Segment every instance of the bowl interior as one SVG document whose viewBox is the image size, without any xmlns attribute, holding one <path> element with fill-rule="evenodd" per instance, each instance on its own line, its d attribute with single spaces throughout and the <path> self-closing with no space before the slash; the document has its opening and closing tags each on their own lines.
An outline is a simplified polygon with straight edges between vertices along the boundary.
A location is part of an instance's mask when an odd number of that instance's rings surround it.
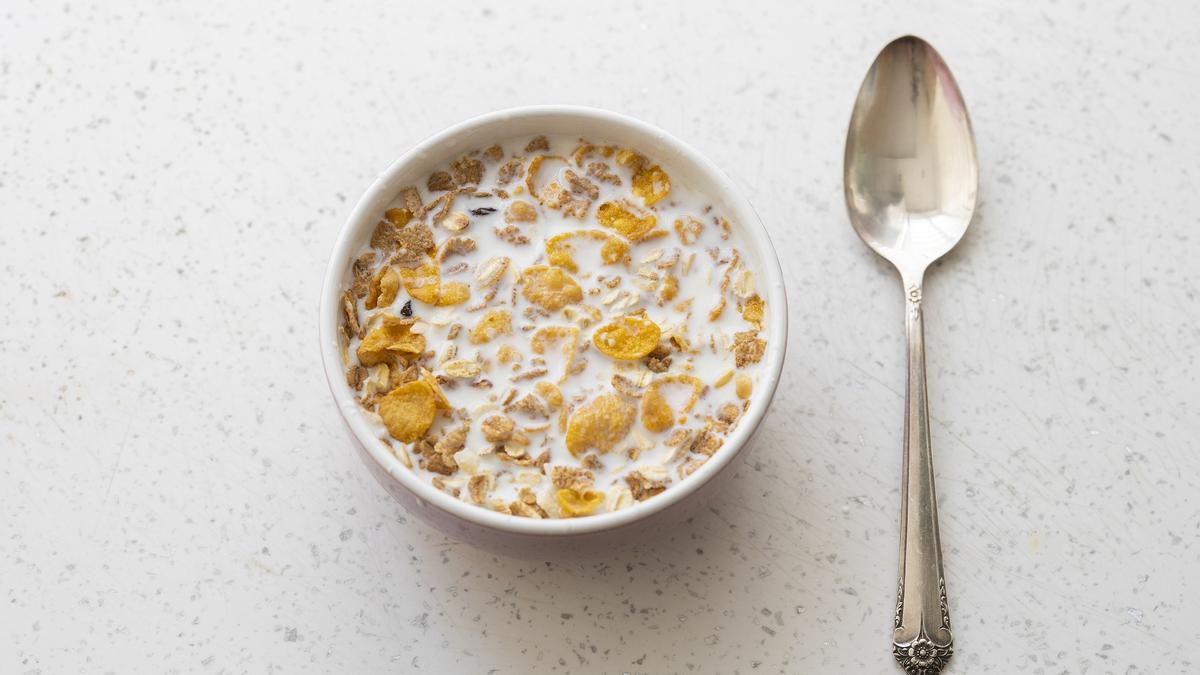
<svg viewBox="0 0 1200 675">
<path fill-rule="evenodd" d="M 353 211 L 337 240 L 326 275 L 320 309 L 320 338 L 327 379 L 348 425 L 370 454 L 394 479 L 431 505 L 476 524 L 507 531 L 549 535 L 576 534 L 618 527 L 657 512 L 688 495 L 722 469 L 741 449 L 763 418 L 778 383 L 786 344 L 787 305 L 778 258 L 762 224 L 748 203 L 740 197 L 729 179 L 707 159 L 661 130 L 627 117 L 595 109 L 560 106 L 543 106 L 496 112 L 461 123 L 427 139 L 392 165 L 370 186 Z M 337 340 L 341 292 L 350 284 L 352 260 L 365 248 L 381 213 L 407 185 L 423 186 L 428 173 L 464 153 L 512 138 L 536 134 L 569 134 L 637 149 L 664 166 L 673 179 L 709 197 L 715 207 L 727 216 L 755 273 L 759 291 L 767 301 L 767 347 L 761 381 L 752 397 L 750 408 L 719 450 L 699 470 L 656 497 L 613 513 L 596 514 L 584 518 L 537 520 L 504 514 L 461 502 L 425 483 L 418 475 L 404 466 L 377 440 L 344 377 Z"/>
</svg>

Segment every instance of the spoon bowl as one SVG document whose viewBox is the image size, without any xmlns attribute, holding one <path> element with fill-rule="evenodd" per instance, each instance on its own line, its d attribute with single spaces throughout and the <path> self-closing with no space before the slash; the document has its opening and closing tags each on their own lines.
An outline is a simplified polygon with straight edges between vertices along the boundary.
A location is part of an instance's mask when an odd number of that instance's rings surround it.
<svg viewBox="0 0 1200 675">
<path fill-rule="evenodd" d="M 945 62 L 931 45 L 917 37 L 907 36 L 892 41 L 881 51 L 865 77 L 857 98 L 845 148 L 845 198 L 851 222 L 859 236 L 877 253 L 894 264 L 906 277 L 916 275 L 953 248 L 965 233 L 976 207 L 978 168 L 971 124 L 960 91 Z"/>
</svg>

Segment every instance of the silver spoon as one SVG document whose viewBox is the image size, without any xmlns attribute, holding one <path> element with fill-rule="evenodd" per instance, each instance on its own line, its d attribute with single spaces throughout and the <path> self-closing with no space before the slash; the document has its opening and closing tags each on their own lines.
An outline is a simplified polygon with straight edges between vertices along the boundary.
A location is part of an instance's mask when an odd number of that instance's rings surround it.
<svg viewBox="0 0 1200 675">
<path fill-rule="evenodd" d="M 905 36 L 890 43 L 881 51 L 863 81 L 851 119 L 845 151 L 844 190 L 850 221 L 865 243 L 897 268 L 905 289 L 908 374 L 905 407 L 899 582 L 892 653 L 907 672 L 916 675 L 937 675 L 954 652 L 942 562 L 930 438 L 921 299 L 924 273 L 930 264 L 950 251 L 965 233 L 975 211 L 978 180 L 978 168 L 971 124 L 959 90 L 950 71 L 935 49 L 920 38 Z"/>
</svg>

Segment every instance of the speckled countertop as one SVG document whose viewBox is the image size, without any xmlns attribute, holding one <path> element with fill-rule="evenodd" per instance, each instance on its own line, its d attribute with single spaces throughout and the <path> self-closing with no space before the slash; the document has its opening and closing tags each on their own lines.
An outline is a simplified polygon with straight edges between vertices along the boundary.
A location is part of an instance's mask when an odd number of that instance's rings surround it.
<svg viewBox="0 0 1200 675">
<path fill-rule="evenodd" d="M 1182 673 L 1200 670 L 1200 484 L 1200 195 L 1200 68 L 1200 12 L 1194 3 L 992 2 L 845 3 L 553 3 L 13 2 L 0 12 L 0 342 L 0 673 L 891 673 L 903 369 L 900 287 L 853 234 L 842 211 L 841 145 L 854 93 L 877 48 L 901 32 L 918 32 L 939 47 L 958 77 L 974 118 L 982 167 L 982 212 L 961 247 L 931 274 L 926 289 L 931 398 L 946 561 L 958 651 L 951 673 Z M 375 174 L 419 139 L 465 117 L 502 107 L 545 101 L 596 105 L 642 117 L 692 143 L 728 170 L 754 203 L 784 256 L 793 327 L 783 387 L 747 464 L 706 512 L 652 548 L 615 552 L 587 563 L 533 564 L 494 557 L 426 530 L 385 496 L 352 454 L 322 378 L 315 342 L 315 305 L 326 255 L 349 208 Z"/>
</svg>

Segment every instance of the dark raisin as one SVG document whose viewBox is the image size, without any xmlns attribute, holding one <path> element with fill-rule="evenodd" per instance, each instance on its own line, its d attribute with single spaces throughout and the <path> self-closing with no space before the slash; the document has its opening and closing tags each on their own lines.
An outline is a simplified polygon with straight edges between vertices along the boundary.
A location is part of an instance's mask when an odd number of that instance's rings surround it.
<svg viewBox="0 0 1200 675">
<path fill-rule="evenodd" d="M 413 313 L 411 300 L 405 302 L 405 303 L 401 309 L 400 314 L 404 317 L 411 317 Z"/>
<path fill-rule="evenodd" d="M 471 214 L 477 216 L 482 216 L 487 215 L 493 213 L 497 211 L 497 209 L 493 207 L 480 207 L 470 210 Z"/>
</svg>

